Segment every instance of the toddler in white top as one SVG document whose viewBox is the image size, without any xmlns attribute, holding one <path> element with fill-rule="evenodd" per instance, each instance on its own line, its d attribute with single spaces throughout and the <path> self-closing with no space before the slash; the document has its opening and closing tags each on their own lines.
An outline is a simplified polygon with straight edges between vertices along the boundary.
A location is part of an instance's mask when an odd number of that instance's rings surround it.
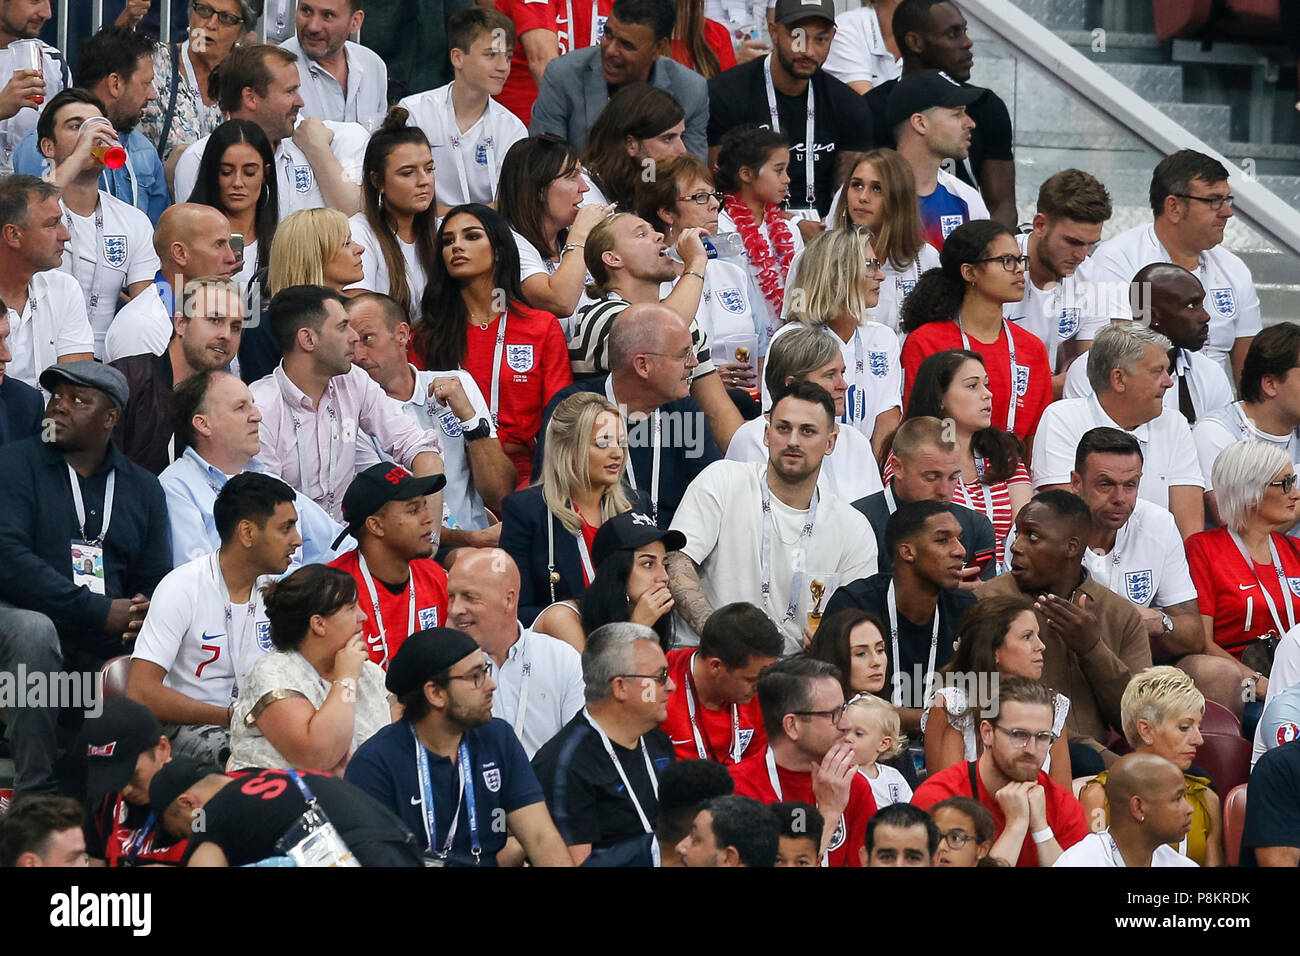
<svg viewBox="0 0 1300 956">
<path fill-rule="evenodd" d="M 902 753 L 906 745 L 906 738 L 901 735 L 900 720 L 897 712 L 888 701 L 870 694 L 859 694 L 849 701 L 845 712 L 844 721 L 848 728 L 848 740 L 853 746 L 858 770 L 870 783 L 878 810 L 895 803 L 907 803 L 911 801 L 913 792 L 903 775 L 893 767 L 878 763 L 881 758 L 893 758 Z"/>
</svg>

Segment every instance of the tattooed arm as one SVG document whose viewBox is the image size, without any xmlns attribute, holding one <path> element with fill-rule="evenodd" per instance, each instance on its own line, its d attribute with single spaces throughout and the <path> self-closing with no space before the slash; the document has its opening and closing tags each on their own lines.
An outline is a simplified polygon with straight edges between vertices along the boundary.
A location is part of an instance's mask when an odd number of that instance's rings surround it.
<svg viewBox="0 0 1300 956">
<path fill-rule="evenodd" d="M 669 577 L 669 588 L 678 612 L 692 629 L 700 633 L 714 610 L 705 595 L 699 577 L 699 568 L 691 558 L 680 551 L 668 553 L 666 564 Z"/>
</svg>

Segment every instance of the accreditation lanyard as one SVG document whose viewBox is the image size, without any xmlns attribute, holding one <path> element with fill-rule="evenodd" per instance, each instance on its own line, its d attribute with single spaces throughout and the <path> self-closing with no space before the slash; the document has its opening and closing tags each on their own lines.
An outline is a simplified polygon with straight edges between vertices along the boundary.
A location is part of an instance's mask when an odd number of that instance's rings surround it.
<svg viewBox="0 0 1300 956">
<path fill-rule="evenodd" d="M 413 724 L 409 724 L 414 743 L 418 778 L 421 790 L 420 802 L 428 849 L 441 861 L 445 861 L 451 850 L 457 829 L 462 804 L 466 807 L 472 852 L 476 865 L 480 862 L 482 850 L 477 822 L 475 796 L 467 742 L 462 739 L 458 751 L 458 767 L 459 789 L 458 801 L 441 852 L 435 849 L 437 824 L 428 753 L 420 740 Z"/>
<path fill-rule="evenodd" d="M 217 586 L 224 605 L 225 630 L 233 675 L 231 695 L 232 703 L 238 698 L 238 683 L 244 650 L 248 645 L 249 636 L 254 627 L 257 592 L 256 584 L 251 588 L 244 621 L 240 634 L 236 636 L 233 629 L 233 608 L 228 588 L 220 567 L 219 555 L 220 551 L 211 553 L 209 567 Z"/>
<path fill-rule="evenodd" d="M 125 852 L 127 866 L 134 866 L 137 860 L 153 831 L 156 824 L 155 814 L 151 811 L 140 829 L 133 837 Z"/>
<path fill-rule="evenodd" d="M 1006 428 L 1006 432 L 1014 432 L 1017 406 L 1017 374 L 1016 351 L 1011 329 L 1009 322 L 1004 318 L 1002 322 L 1002 328 L 1006 338 L 1009 356 L 1010 378 L 1010 394 Z M 968 351 L 973 351 L 971 341 L 961 324 L 960 316 L 956 321 L 962 338 L 963 348 Z"/>
<path fill-rule="evenodd" d="M 895 582 L 891 579 L 887 594 L 887 605 L 891 635 L 893 659 L 893 686 L 891 694 L 891 704 L 896 707 L 902 706 L 902 682 L 903 678 L 900 661 L 898 613 L 896 603 Z M 940 609 L 936 603 L 933 621 L 931 641 L 927 666 L 924 677 L 925 689 L 923 700 L 923 709 L 928 709 L 931 704 L 933 695 L 933 678 L 936 659 L 940 619 Z"/>
<path fill-rule="evenodd" d="M 598 735 L 605 751 L 613 764 L 625 791 L 632 803 L 645 833 L 653 833 L 653 828 L 639 801 L 621 764 L 614 752 L 610 739 L 603 729 L 591 716 L 588 709 L 584 707 L 582 714 Z M 639 738 L 640 749 L 644 760 L 650 784 L 656 800 L 658 796 L 657 776 L 645 743 L 644 736 Z"/>
<path fill-rule="evenodd" d="M 777 798 L 777 802 L 782 802 L 784 798 L 774 754 L 770 746 L 766 751 L 765 756 L 766 766 L 770 784 Z M 828 853 L 823 853 L 819 865 L 825 867 L 829 866 Z M 831 821 L 826 821 L 828 825 Z"/>
<path fill-rule="evenodd" d="M 658 499 L 660 483 L 661 455 L 661 426 L 660 411 L 657 407 L 652 413 L 652 461 L 650 494 L 651 506 L 651 517 L 658 523 Z M 618 408 L 624 428 L 627 429 L 627 420 L 623 413 L 625 406 L 618 403 L 614 396 L 612 374 L 606 378 L 605 391 L 607 399 Z M 624 470 L 633 491 L 638 489 L 635 472 L 629 460 L 628 467 Z"/>
<path fill-rule="evenodd" d="M 810 207 L 815 205 L 814 165 L 815 100 L 812 80 L 808 80 L 806 91 L 805 176 L 805 198 Z M 780 133 L 779 114 L 770 66 L 772 54 L 768 54 L 764 59 L 763 66 L 764 79 L 771 121 L 772 132 Z"/>
<path fill-rule="evenodd" d="M 477 201 L 470 192 L 462 148 L 464 135 L 460 132 L 451 93 L 454 82 L 447 87 L 446 105 L 448 122 L 448 141 L 457 169 L 459 182 L 464 198 L 461 202 L 468 203 Z M 496 160 L 495 145 L 490 137 L 482 142 L 490 176 L 490 182 L 497 183 L 499 176 L 499 169 Z M 485 133 L 490 102 L 480 120 L 483 124 Z"/>
<path fill-rule="evenodd" d="M 507 313 L 502 311 L 498 321 L 498 328 L 495 345 L 490 386 L 490 413 L 494 427 L 499 427 L 500 377 L 504 351 L 507 322 Z"/>
<path fill-rule="evenodd" d="M 573 52 L 579 48 L 576 44 L 574 13 L 572 0 L 566 0 L 566 10 L 568 18 L 568 30 L 569 48 L 566 52 Z M 598 0 L 592 0 L 589 40 L 587 46 L 597 46 L 598 21 Z"/>
<path fill-rule="evenodd" d="M 554 524 L 556 517 L 547 510 L 547 537 L 548 579 L 552 604 L 555 600 L 555 585 L 561 579 L 555 570 L 554 541 Z M 595 571 L 585 537 L 581 530 L 573 535 L 578 549 L 583 568 L 586 584 L 590 583 L 594 578 Z M 573 509 L 572 501 L 568 501 L 568 506 Z"/>
<path fill-rule="evenodd" d="M 994 506 L 989 486 L 983 480 L 985 468 L 983 461 L 978 455 L 973 455 L 977 474 L 976 485 L 982 490 L 982 509 L 990 522 L 994 523 Z M 960 480 L 963 495 L 968 508 L 976 508 L 975 499 L 963 476 Z"/>
<path fill-rule="evenodd" d="M 527 646 L 528 632 L 524 631 L 520 625 L 519 638 L 516 645 L 521 667 L 519 696 L 513 728 L 517 737 L 521 738 L 525 724 L 529 693 L 529 684 L 531 676 L 531 664 L 527 655 Z"/>
<path fill-rule="evenodd" d="M 338 416 L 333 395 L 334 386 L 332 382 L 327 386 L 328 400 L 325 409 L 329 422 L 328 470 L 324 479 L 320 482 L 323 497 L 326 501 L 326 509 L 333 517 L 336 494 L 335 477 L 339 460 L 339 448 L 340 440 Z M 309 487 L 307 470 L 303 450 L 303 436 L 298 433 L 302 430 L 303 422 L 296 414 L 291 414 L 295 435 L 295 447 L 298 461 L 300 486 L 305 490 Z M 312 443 L 316 448 L 316 429 L 312 428 Z"/>
<path fill-rule="evenodd" d="M 794 620 L 801 591 L 802 583 L 807 557 L 807 546 L 813 531 L 819 499 L 819 491 L 815 486 L 807 514 L 807 519 L 800 532 L 792 562 L 793 571 L 786 611 L 777 626 Z M 764 604 L 771 613 L 775 613 L 771 605 L 773 539 L 774 535 L 771 496 L 765 472 L 760 484 L 762 503 L 762 536 L 760 557 L 762 578 L 761 589 Z"/>
<path fill-rule="evenodd" d="M 1293 597 L 1282 569 L 1280 558 L 1271 533 L 1269 537 L 1269 547 L 1273 568 L 1277 576 L 1280 592 L 1286 607 L 1288 626 L 1283 628 L 1277 609 L 1272 597 L 1264 586 L 1258 575 L 1254 561 L 1237 532 L 1229 529 L 1229 534 L 1255 579 L 1276 628 L 1276 634 L 1280 637 L 1296 626 Z"/>
<path fill-rule="evenodd" d="M 112 514 L 115 486 L 115 469 L 110 470 L 106 480 L 102 520 L 98 536 L 93 540 L 89 539 L 86 532 L 86 513 L 78 477 L 72 466 L 68 466 L 72 495 L 82 541 L 91 546 L 100 546 L 106 537 Z"/>
<path fill-rule="evenodd" d="M 1119 571 L 1122 561 L 1122 552 L 1126 542 L 1129 523 L 1127 522 L 1117 531 L 1116 538 L 1111 551 L 1111 559 L 1107 582 L 1108 589 L 1117 594 L 1121 593 L 1116 586 L 1116 575 Z"/>
<path fill-rule="evenodd" d="M 897 503 L 892 490 L 892 478 L 883 490 L 885 502 L 887 507 L 888 514 L 893 515 L 897 510 Z"/>
<path fill-rule="evenodd" d="M 104 237 L 104 220 L 102 208 L 102 199 L 97 198 L 94 214 L 95 240 L 90 257 L 93 263 L 89 286 L 82 286 L 86 293 L 88 306 L 93 318 L 93 313 L 97 310 L 100 298 L 98 286 Z M 80 282 L 77 273 L 77 264 L 79 260 L 75 238 L 72 212 L 64 205 L 64 220 L 69 233 L 69 249 L 72 276 Z"/>
<path fill-rule="evenodd" d="M 359 548 L 357 552 L 359 569 L 375 614 L 382 657 L 379 666 L 386 668 L 389 658 L 387 635 L 377 591 L 364 557 Z M 416 591 L 413 571 L 408 582 L 409 600 L 407 638 L 416 631 Z"/>
<path fill-rule="evenodd" d="M 716 759 L 711 753 L 712 747 L 706 747 L 706 741 L 697 724 L 696 697 L 691 678 L 693 664 L 699 653 L 695 652 L 691 656 L 684 674 L 687 708 L 693 736 L 699 758 L 703 760 Z M 740 759 L 738 704 L 732 703 L 732 728 L 730 758 L 733 763 L 738 763 Z"/>
</svg>

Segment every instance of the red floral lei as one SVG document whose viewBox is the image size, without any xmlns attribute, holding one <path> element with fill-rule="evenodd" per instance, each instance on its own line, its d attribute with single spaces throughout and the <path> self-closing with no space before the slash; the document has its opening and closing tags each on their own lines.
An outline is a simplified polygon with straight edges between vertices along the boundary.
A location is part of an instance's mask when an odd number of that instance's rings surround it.
<svg viewBox="0 0 1300 956">
<path fill-rule="evenodd" d="M 757 283 L 760 290 L 777 315 L 781 315 L 786 281 L 794 247 L 787 220 L 777 204 L 767 203 L 764 207 L 764 220 L 768 227 L 773 249 L 764 238 L 754 221 L 751 209 L 732 192 L 725 195 L 723 209 L 732 220 L 742 239 L 750 263 L 757 271 Z"/>
</svg>

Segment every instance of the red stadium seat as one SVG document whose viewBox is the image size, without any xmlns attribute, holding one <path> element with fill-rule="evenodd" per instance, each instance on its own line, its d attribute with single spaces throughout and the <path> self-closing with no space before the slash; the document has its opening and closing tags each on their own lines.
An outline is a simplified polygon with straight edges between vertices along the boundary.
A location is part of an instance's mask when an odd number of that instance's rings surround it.
<svg viewBox="0 0 1300 956">
<path fill-rule="evenodd" d="M 131 664 L 131 657 L 127 655 L 120 655 L 105 662 L 100 671 L 104 700 L 125 696 L 128 676 Z"/>
<path fill-rule="evenodd" d="M 1202 734 L 1235 735 L 1242 736 L 1242 723 L 1228 708 L 1216 702 L 1207 700 L 1205 704 L 1205 711 L 1200 729 Z"/>
<path fill-rule="evenodd" d="M 1226 865 L 1237 866 L 1239 862 L 1247 799 L 1247 784 L 1240 784 L 1232 789 L 1223 803 L 1222 815 Z"/>
<path fill-rule="evenodd" d="M 1221 796 L 1248 780 L 1253 746 L 1251 742 L 1238 735 L 1205 734 L 1203 743 L 1197 753 L 1196 764 L 1210 773 L 1216 792 Z"/>
<path fill-rule="evenodd" d="M 1156 33 L 1162 39 L 1196 37 L 1210 21 L 1214 6 L 1214 0 L 1153 0 L 1153 10 Z"/>
</svg>

